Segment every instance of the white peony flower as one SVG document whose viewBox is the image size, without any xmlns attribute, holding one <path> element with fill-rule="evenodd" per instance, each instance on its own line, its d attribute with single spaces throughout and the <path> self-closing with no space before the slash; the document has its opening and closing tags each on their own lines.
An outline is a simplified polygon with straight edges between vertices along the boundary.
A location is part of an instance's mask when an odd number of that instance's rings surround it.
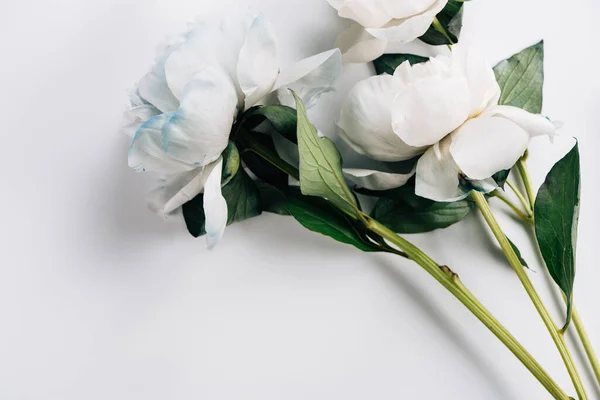
<svg viewBox="0 0 600 400">
<path fill-rule="evenodd" d="M 527 149 L 531 137 L 539 135 L 554 135 L 556 128 L 547 118 L 514 107 L 498 105 L 500 90 L 491 67 L 475 49 L 456 44 L 450 56 L 438 56 L 424 63 L 412 65 L 404 61 L 392 75 L 373 76 L 356 84 L 343 104 L 338 124 L 340 135 L 354 150 L 373 159 L 388 162 L 407 160 L 422 154 L 416 165 L 416 194 L 437 201 L 452 201 L 465 198 L 472 189 L 488 192 L 497 187 L 491 176 L 500 170 L 511 168 Z M 405 181 L 408 175 L 349 169 L 345 171 L 359 185 L 372 190 L 384 190 L 399 186 L 397 182 Z"/>
<path fill-rule="evenodd" d="M 312 105 L 322 93 L 328 91 L 341 70 L 341 54 L 337 49 L 316 55 L 281 73 L 276 42 L 270 26 L 262 16 L 248 11 L 230 15 L 218 20 L 212 19 L 203 20 L 192 25 L 189 31 L 162 50 L 150 72 L 141 79 L 135 93 L 131 96 L 125 133 L 135 135 L 129 153 L 129 165 L 137 171 L 157 172 L 168 175 L 159 189 L 150 198 L 150 207 L 166 217 L 203 191 L 208 246 L 212 247 L 221 239 L 227 220 L 227 205 L 221 193 L 222 153 L 228 144 L 230 132 L 238 114 L 264 100 L 268 94 L 277 91 L 277 98 L 285 101 L 288 86 L 295 88 L 304 101 Z"/>
<path fill-rule="evenodd" d="M 340 17 L 347 18 L 354 21 L 338 38 L 336 45 L 343 51 L 344 62 L 369 62 L 381 56 L 389 43 L 407 43 L 425 34 L 436 16 L 447 5 L 447 0 L 327 0 L 337 10 Z"/>
</svg>

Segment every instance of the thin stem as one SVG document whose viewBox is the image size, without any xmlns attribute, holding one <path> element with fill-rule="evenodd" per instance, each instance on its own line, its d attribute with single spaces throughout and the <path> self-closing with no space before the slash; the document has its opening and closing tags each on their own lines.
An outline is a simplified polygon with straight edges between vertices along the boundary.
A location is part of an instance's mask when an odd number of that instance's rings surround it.
<svg viewBox="0 0 600 400">
<path fill-rule="evenodd" d="M 535 192 L 531 181 L 526 163 L 524 158 L 521 158 L 517 163 L 517 167 L 518 169 L 524 184 L 529 201 L 529 205 L 531 210 L 535 209 L 534 208 L 535 200 Z"/>
<path fill-rule="evenodd" d="M 443 286 L 484 324 L 524 365 L 530 371 L 555 399 L 570 399 L 551 377 L 544 370 L 541 366 L 495 317 L 484 307 L 464 285 L 456 274 L 446 266 L 441 266 L 415 246 L 370 217 L 365 216 L 368 229 L 387 240 L 408 255 L 408 257 L 419 265 Z"/>
<path fill-rule="evenodd" d="M 572 313 L 572 319 L 582 343 L 597 380 L 600 385 L 600 364 L 594 350 L 591 342 L 584 327 L 578 312 L 573 306 Z"/>
<path fill-rule="evenodd" d="M 527 222 L 531 222 L 530 221 L 532 217 L 531 216 L 524 213 L 514 204 L 507 198 L 503 195 L 501 191 L 497 190 L 496 190 L 491 194 L 495 197 L 496 197 L 510 207 L 515 213 L 518 216 L 522 219 Z"/>
<path fill-rule="evenodd" d="M 451 50 L 452 49 L 452 45 L 456 44 L 454 42 L 448 33 L 440 22 L 437 17 L 435 17 L 432 22 L 432 24 L 433 28 L 444 36 L 448 41 L 449 42 L 448 46 Z"/>
<path fill-rule="evenodd" d="M 473 191 L 471 195 L 500 245 L 510 264 L 513 268 L 542 319 L 554 342 L 561 356 L 570 376 L 580 400 L 587 400 L 588 398 L 584 387 L 571 355 L 566 345 L 563 334 L 556 325 L 552 319 L 548 311 L 542 302 L 538 294 L 504 233 L 493 215 L 485 196 L 479 192 Z"/>
<path fill-rule="evenodd" d="M 530 206 L 530 203 L 520 191 L 512 182 L 507 180 L 506 183 L 514 193 L 517 197 L 525 209 L 526 213 L 530 216 L 533 217 L 533 212 Z"/>
</svg>

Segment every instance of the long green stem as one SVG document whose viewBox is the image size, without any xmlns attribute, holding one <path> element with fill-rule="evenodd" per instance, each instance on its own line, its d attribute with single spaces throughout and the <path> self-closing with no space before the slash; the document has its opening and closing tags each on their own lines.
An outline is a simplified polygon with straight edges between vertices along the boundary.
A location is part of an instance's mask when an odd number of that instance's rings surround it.
<svg viewBox="0 0 600 400">
<path fill-rule="evenodd" d="M 464 305 L 513 353 L 556 400 L 567 400 L 571 399 L 549 375 L 543 368 L 510 333 L 467 289 L 462 283 L 457 275 L 451 271 L 448 267 L 439 265 L 422 251 L 381 224 L 370 217 L 363 214 L 364 221 L 366 221 L 367 227 L 371 232 L 385 239 L 402 251 L 394 253 L 404 257 L 407 256 L 421 266 L 451 293 Z M 271 153 L 269 149 L 256 141 L 247 141 L 243 140 L 241 144 L 246 149 L 251 151 L 285 173 L 297 179 L 299 175 L 299 171 L 276 155 Z"/>
<path fill-rule="evenodd" d="M 581 319 L 574 305 L 572 311 L 572 319 L 576 328 L 577 333 L 581 341 L 598 383 L 600 384 L 600 363 Z M 527 188 L 528 185 L 531 189 L 531 180 L 529 176 L 528 170 L 526 167 L 526 159 L 522 158 L 519 162 L 523 167 L 519 169 L 521 177 Z M 535 204 L 535 194 L 532 190 L 527 192 L 529 200 L 531 204 Z M 563 300 L 566 302 L 566 297 L 563 296 Z M 524 182 L 530 182 L 528 184 Z"/>
<path fill-rule="evenodd" d="M 594 374 L 599 384 L 600 384 L 600 364 L 596 355 L 594 349 L 582 322 L 579 314 L 573 306 L 572 313 L 572 319 L 590 363 L 594 372 Z"/>
<path fill-rule="evenodd" d="M 530 203 L 520 191 L 512 182 L 507 180 L 506 183 L 511 189 L 517 197 L 525 209 L 526 213 L 531 217 L 533 217 L 533 212 L 531 208 L 530 207 Z"/>
<path fill-rule="evenodd" d="M 580 400 L 587 400 L 588 398 L 580 377 L 564 339 L 564 335 L 555 324 L 524 269 L 519 259 L 510 243 L 493 215 L 485 196 L 479 192 L 473 191 L 471 195 L 495 237 L 500 245 L 510 264 L 513 268 L 542 319 L 554 342 L 561 356 L 570 376 Z"/>
<path fill-rule="evenodd" d="M 550 393 L 556 399 L 570 399 L 545 371 L 541 366 L 511 334 L 508 330 L 495 319 L 491 314 L 474 296 L 464 285 L 456 274 L 447 267 L 439 265 L 415 246 L 375 220 L 365 216 L 368 222 L 367 228 L 385 239 L 408 255 L 408 257 L 419 265 L 444 287 L 468 309 L 513 353 Z"/>
</svg>

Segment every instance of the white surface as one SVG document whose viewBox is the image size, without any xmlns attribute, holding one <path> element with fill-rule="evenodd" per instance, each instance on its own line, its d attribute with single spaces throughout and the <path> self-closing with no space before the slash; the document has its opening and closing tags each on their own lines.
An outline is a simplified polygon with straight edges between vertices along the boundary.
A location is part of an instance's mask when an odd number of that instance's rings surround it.
<svg viewBox="0 0 600 400">
<path fill-rule="evenodd" d="M 249 4 L 265 12 L 279 35 L 283 61 L 290 62 L 329 48 L 344 24 L 323 0 L 150 0 L 4 0 L 0 17 L 0 101 L 2 122 L 0 260 L 0 398 L 11 400 L 316 399 L 549 399 L 547 393 L 524 368 L 475 318 L 414 264 L 396 257 L 367 255 L 307 231 L 291 220 L 269 214 L 228 228 L 223 241 L 213 252 L 206 251 L 204 241 L 190 238 L 181 222 L 166 224 L 146 210 L 144 198 L 153 181 L 126 168 L 127 139 L 118 133 L 126 92 L 147 69 L 163 36 L 179 31 L 196 14 Z M 600 115 L 598 52 L 593 50 L 600 10 L 598 0 L 481 0 L 467 3 L 464 36 L 484 45 L 491 59 L 498 61 L 543 37 L 546 41 L 546 114 L 567 123 L 562 133 L 580 138 L 584 181 L 575 301 L 600 352 L 600 326 L 597 253 L 597 181 Z M 456 227 L 411 239 L 441 262 L 451 265 L 475 293 L 536 357 L 569 393 L 574 393 L 562 362 L 521 286 L 490 238 L 475 214 Z M 528 237 L 517 222 L 503 215 L 502 224 L 538 273 L 530 275 L 559 319 L 547 280 Z M 553 162 L 566 150 L 564 140 L 553 148 L 541 141 L 531 151 L 536 185 Z M 351 83 L 369 74 L 368 66 L 349 67 L 336 94 L 324 98 L 324 113 L 334 117 Z M 578 362 L 587 383 L 591 382 L 586 364 Z M 591 398 L 600 398 L 600 393 L 589 384 Z"/>
</svg>

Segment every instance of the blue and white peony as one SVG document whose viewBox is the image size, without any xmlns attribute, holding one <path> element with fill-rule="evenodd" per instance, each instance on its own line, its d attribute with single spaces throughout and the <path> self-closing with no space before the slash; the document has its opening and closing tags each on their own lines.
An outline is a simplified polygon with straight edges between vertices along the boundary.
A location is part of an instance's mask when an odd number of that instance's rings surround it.
<svg viewBox="0 0 600 400">
<path fill-rule="evenodd" d="M 498 105 L 500 89 L 491 67 L 477 50 L 460 44 L 454 46 L 451 56 L 438 56 L 424 63 L 412 65 L 404 61 L 393 74 L 371 77 L 358 83 L 351 91 L 343 104 L 338 124 L 340 136 L 356 151 L 373 159 L 386 162 L 407 160 L 420 156 L 416 165 L 416 194 L 437 201 L 453 201 L 466 197 L 473 188 L 487 193 L 497 187 L 491 176 L 501 170 L 511 168 L 523 154 L 533 136 L 543 135 L 554 136 L 556 128 L 547 118 L 514 107 Z M 359 185 L 372 190 L 385 190 L 400 186 L 410 175 L 376 171 L 347 169 L 346 173 Z"/>
<path fill-rule="evenodd" d="M 246 11 L 226 16 L 220 19 L 206 19 L 193 24 L 188 31 L 161 51 L 153 68 L 140 81 L 134 95 L 131 96 L 127 123 L 123 131 L 134 137 L 129 153 L 129 166 L 138 171 L 158 172 L 166 176 L 161 187 L 152 194 L 149 202 L 152 209 L 163 216 L 170 214 L 203 191 L 208 247 L 213 247 L 222 237 L 227 220 L 227 205 L 221 193 L 222 153 L 227 147 L 232 126 L 242 112 L 255 105 L 266 102 L 265 98 L 271 93 L 282 102 L 289 102 L 287 88 L 294 88 L 308 105 L 314 103 L 322 93 L 331 90 L 331 86 L 341 71 L 341 53 L 336 49 L 308 58 L 292 68 L 280 72 L 277 44 L 271 28 L 262 15 Z"/>
</svg>

